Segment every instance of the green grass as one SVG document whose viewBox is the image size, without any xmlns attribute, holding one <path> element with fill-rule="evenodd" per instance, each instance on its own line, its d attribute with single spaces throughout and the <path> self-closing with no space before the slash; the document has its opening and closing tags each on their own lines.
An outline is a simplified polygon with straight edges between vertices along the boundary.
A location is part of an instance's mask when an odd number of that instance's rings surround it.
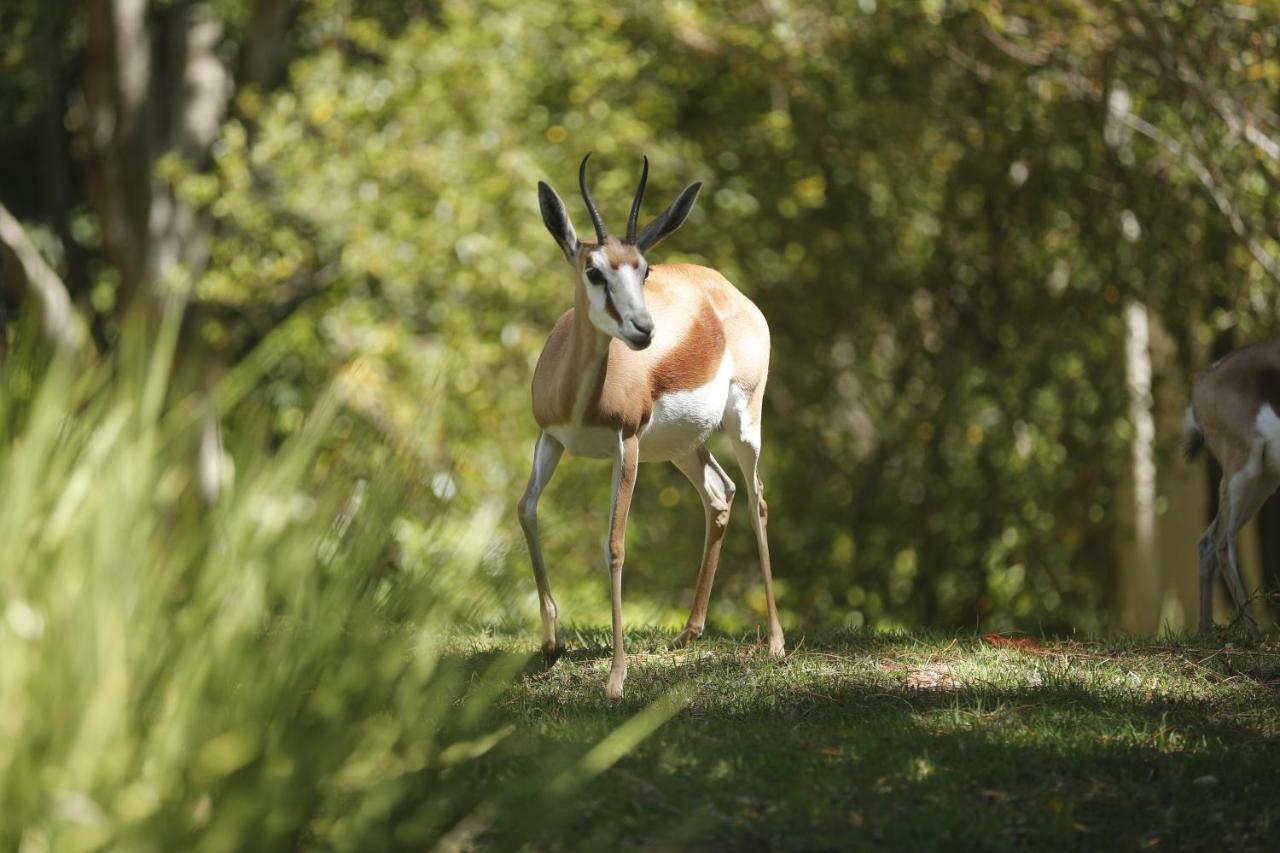
<svg viewBox="0 0 1280 853">
<path fill-rule="evenodd" d="M 490 827 L 477 837 L 484 846 L 550 848 L 922 849 L 1247 850 L 1277 849 L 1280 830 L 1280 644 L 1244 638 L 1213 644 L 1189 640 L 1092 642 L 846 633 L 800 637 L 796 652 L 780 663 L 767 658 L 753 637 L 704 640 L 691 649 L 672 653 L 667 632 L 643 630 L 629 633 L 630 670 L 625 701 L 612 707 L 601 696 L 609 656 L 607 631 L 570 631 L 571 652 L 549 671 L 539 666 L 532 641 L 491 634 L 455 642 L 456 653 L 482 660 L 499 651 L 530 655 L 528 669 L 504 695 L 499 712 L 516 729 L 501 766 L 545 781 L 561 770 L 545 762 L 549 746 L 560 749 L 567 763 L 654 701 L 674 696 L 680 707 L 673 717 L 600 775 L 581 785 L 558 807 L 529 820 Z M 538 755 L 518 771 L 520 750 Z"/>
</svg>

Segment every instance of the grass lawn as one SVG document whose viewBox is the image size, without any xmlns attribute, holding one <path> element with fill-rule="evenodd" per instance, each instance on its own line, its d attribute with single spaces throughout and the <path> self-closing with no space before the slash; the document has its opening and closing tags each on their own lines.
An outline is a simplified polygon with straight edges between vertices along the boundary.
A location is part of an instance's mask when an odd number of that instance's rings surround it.
<svg viewBox="0 0 1280 853">
<path fill-rule="evenodd" d="M 680 709 L 631 751 L 565 796 L 561 804 L 519 821 L 490 827 L 473 838 L 480 846 L 548 848 L 883 849 L 1280 850 L 1280 645 L 1271 639 L 1082 642 L 999 636 L 928 636 L 837 633 L 788 638 L 797 648 L 784 662 L 771 661 L 754 638 L 705 638 L 689 650 L 671 652 L 669 633 L 646 629 L 629 633 L 630 672 L 622 705 L 610 707 L 601 694 L 609 657 L 607 630 L 569 631 L 570 652 L 548 671 L 534 658 L 498 704 L 498 714 L 514 731 L 503 753 L 505 773 L 526 773 L 531 785 L 551 785 L 562 768 L 545 757 L 548 746 L 564 760 L 608 765 L 609 756 L 588 749 L 673 690 Z M 532 655 L 532 628 L 528 639 L 500 635 L 468 638 L 459 651 L 475 662 L 505 651 Z M 498 772 L 496 763 L 469 772 Z"/>
</svg>

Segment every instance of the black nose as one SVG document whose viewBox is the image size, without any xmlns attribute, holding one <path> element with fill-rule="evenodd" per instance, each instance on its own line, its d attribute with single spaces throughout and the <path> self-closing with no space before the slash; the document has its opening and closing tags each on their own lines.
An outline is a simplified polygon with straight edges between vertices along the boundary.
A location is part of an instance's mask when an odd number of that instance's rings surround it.
<svg viewBox="0 0 1280 853">
<path fill-rule="evenodd" d="M 629 323 L 631 330 L 624 330 L 624 334 L 629 344 L 636 349 L 645 349 L 652 343 L 654 324 L 651 318 L 647 317 L 641 320 L 632 319 Z"/>
</svg>

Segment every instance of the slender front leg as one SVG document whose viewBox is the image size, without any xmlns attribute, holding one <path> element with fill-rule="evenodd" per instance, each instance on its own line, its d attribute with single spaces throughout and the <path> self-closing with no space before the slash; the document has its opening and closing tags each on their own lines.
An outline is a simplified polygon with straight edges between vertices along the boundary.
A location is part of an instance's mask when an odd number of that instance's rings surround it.
<svg viewBox="0 0 1280 853">
<path fill-rule="evenodd" d="M 620 434 L 618 451 L 613 470 L 613 493 L 606 556 L 610 576 L 613 636 L 613 659 L 605 691 L 607 699 L 616 701 L 622 698 L 627 666 L 624 644 L 622 613 L 622 575 L 625 552 L 625 533 L 630 504 L 636 480 L 639 459 L 638 436 Z"/>
<path fill-rule="evenodd" d="M 540 434 L 535 447 L 534 462 L 528 486 L 518 505 L 518 514 L 526 539 L 531 559 L 539 597 L 540 610 L 544 631 L 544 641 L 542 647 L 548 665 L 554 664 L 566 647 L 558 642 L 556 633 L 557 607 L 552 597 L 541 550 L 537 521 L 537 506 L 540 495 L 553 475 L 564 449 L 560 442 L 545 432 Z"/>
<path fill-rule="evenodd" d="M 705 626 L 709 600 L 735 491 L 735 485 L 704 446 L 672 461 L 698 491 L 704 507 L 705 523 L 704 551 L 695 586 L 693 605 L 685 628 L 673 643 L 677 647 L 683 647 L 702 636 Z"/>
</svg>

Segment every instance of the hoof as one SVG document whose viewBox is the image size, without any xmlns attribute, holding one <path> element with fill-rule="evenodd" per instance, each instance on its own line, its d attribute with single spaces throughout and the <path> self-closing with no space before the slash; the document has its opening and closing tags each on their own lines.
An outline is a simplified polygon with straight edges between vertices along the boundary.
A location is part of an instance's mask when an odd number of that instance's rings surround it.
<svg viewBox="0 0 1280 853">
<path fill-rule="evenodd" d="M 776 659 L 783 659 L 786 655 L 785 645 L 782 637 L 770 639 L 769 652 L 770 657 Z"/>
<path fill-rule="evenodd" d="M 1238 608 L 1234 617 L 1224 630 L 1230 632 L 1241 629 L 1248 635 L 1252 637 L 1260 637 L 1262 632 L 1253 616 L 1248 609 L 1242 608 Z"/>
<path fill-rule="evenodd" d="M 702 636 L 702 631 L 687 627 L 675 638 L 672 644 L 674 648 L 684 648 Z"/>
<path fill-rule="evenodd" d="M 553 666 L 557 661 L 567 650 L 565 645 L 548 641 L 543 644 L 542 650 L 545 661 L 545 665 L 549 668 Z"/>
</svg>

